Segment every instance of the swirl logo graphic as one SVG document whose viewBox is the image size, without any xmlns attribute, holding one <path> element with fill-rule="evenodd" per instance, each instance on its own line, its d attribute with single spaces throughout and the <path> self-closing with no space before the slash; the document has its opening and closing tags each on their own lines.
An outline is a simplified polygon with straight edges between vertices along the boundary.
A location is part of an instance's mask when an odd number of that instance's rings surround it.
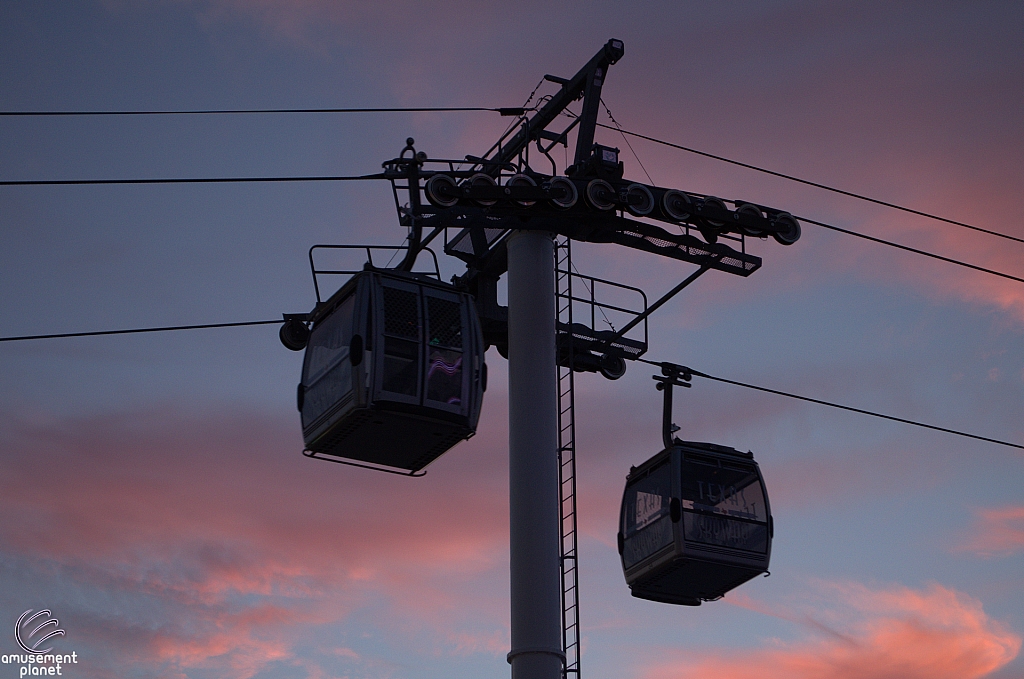
<svg viewBox="0 0 1024 679">
<path fill-rule="evenodd" d="M 40 650 L 37 648 L 43 643 L 55 636 L 65 636 L 65 631 L 59 628 L 59 621 L 52 617 L 51 610 L 43 609 L 33 614 L 32 609 L 28 609 L 19 617 L 15 626 L 15 638 L 22 649 L 31 654 L 42 654 L 51 651 L 52 647 Z M 39 619 L 44 620 L 30 631 L 26 631 Z"/>
</svg>

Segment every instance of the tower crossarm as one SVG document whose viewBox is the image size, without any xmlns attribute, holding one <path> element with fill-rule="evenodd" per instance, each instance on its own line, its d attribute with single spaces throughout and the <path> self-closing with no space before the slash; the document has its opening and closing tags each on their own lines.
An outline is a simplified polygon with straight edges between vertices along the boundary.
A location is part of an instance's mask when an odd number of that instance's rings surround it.
<svg viewBox="0 0 1024 679">
<path fill-rule="evenodd" d="M 723 242 L 708 243 L 689 233 L 673 233 L 657 225 L 622 216 L 605 214 L 575 215 L 552 214 L 524 219 L 522 215 L 501 216 L 471 208 L 461 210 L 457 218 L 451 214 L 438 216 L 441 223 L 448 221 L 464 225 L 463 229 L 447 243 L 445 253 L 459 258 L 478 270 L 487 270 L 490 275 L 502 275 L 505 259 L 502 255 L 503 238 L 495 238 L 490 244 L 483 234 L 487 231 L 503 233 L 509 229 L 540 230 L 567 237 L 578 241 L 600 243 L 613 243 L 746 277 L 761 267 L 761 258 L 745 252 L 745 244 L 741 237 L 733 239 L 740 249 L 731 247 Z"/>
<path fill-rule="evenodd" d="M 576 163 L 588 155 L 594 139 L 601 89 L 608 66 L 615 64 L 625 54 L 622 40 L 610 39 L 593 58 L 571 78 L 567 79 L 546 76 L 547 80 L 560 83 L 562 87 L 534 116 L 526 120 L 520 130 L 505 143 L 494 147 L 485 154 L 486 162 L 478 165 L 476 171 L 497 175 L 501 167 L 513 161 L 531 143 L 541 138 L 543 131 L 573 102 L 584 96 L 584 108 L 577 136 Z"/>
</svg>

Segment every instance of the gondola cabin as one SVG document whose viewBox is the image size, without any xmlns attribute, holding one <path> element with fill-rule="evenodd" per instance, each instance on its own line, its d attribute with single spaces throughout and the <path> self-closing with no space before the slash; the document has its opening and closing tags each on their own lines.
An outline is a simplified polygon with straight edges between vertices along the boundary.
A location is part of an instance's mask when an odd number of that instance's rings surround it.
<svg viewBox="0 0 1024 679">
<path fill-rule="evenodd" d="M 759 468 L 751 454 L 715 444 L 675 441 L 674 445 L 631 470 L 627 478 L 621 510 L 618 544 L 627 583 L 635 597 L 672 604 L 695 605 L 722 597 L 726 592 L 768 570 L 773 527 L 767 495 Z"/>
<path fill-rule="evenodd" d="M 472 297 L 426 275 L 387 270 L 368 270 L 355 274 L 340 290 L 314 311 L 298 394 L 305 448 L 315 454 L 414 472 L 420 470 L 457 443 L 475 434 L 485 382 L 482 336 Z"/>
</svg>

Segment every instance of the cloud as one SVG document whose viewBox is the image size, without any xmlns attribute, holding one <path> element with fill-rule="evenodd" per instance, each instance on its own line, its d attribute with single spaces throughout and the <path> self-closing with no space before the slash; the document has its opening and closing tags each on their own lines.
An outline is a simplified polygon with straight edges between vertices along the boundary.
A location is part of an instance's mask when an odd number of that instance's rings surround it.
<svg viewBox="0 0 1024 679">
<path fill-rule="evenodd" d="M 911 285 L 922 294 L 941 301 L 956 300 L 988 307 L 1010 315 L 1019 323 L 1024 322 L 1024 290 L 1019 282 L 980 272 L 973 272 L 949 263 L 926 259 L 922 256 L 890 250 L 884 254 L 881 246 L 867 243 L 853 245 L 844 235 L 843 249 L 849 251 L 847 262 L 863 274 L 896 285 Z M 1020 245 L 977 234 L 955 226 L 948 226 L 892 212 L 887 212 L 847 222 L 825 219 L 825 221 L 977 266 L 1019 277 L 1024 275 L 1019 266 Z M 999 207 L 990 207 L 983 204 L 966 220 L 984 227 L 1005 223 Z M 934 193 L 919 199 L 921 206 L 942 204 L 944 187 L 935 187 Z M 1008 228 L 1005 232 L 1020 238 L 1016 229 Z M 892 266 L 891 261 L 898 261 L 900 266 Z M 915 173 L 914 169 L 908 168 L 907 173 Z"/>
<path fill-rule="evenodd" d="M 288 646 L 282 639 L 260 638 L 260 632 L 277 625 L 294 624 L 300 617 L 292 611 L 273 607 L 261 607 L 233 615 L 221 615 L 205 621 L 207 629 L 203 635 L 184 633 L 175 634 L 164 631 L 152 637 L 148 646 L 149 656 L 147 662 L 167 663 L 173 667 L 188 668 L 217 667 L 230 670 L 230 676 L 245 679 L 254 675 L 270 663 L 288 659 L 293 656 Z"/>
<path fill-rule="evenodd" d="M 497 586 L 507 562 L 507 500 L 503 488 L 501 447 L 487 430 L 448 455 L 424 479 L 403 479 L 304 459 L 291 427 L 261 416 L 194 417 L 177 413 L 139 413 L 73 420 L 3 418 L 0 442 L 6 460 L 0 481 L 0 515 L 20 519 L 0 521 L 0 569 L 23 582 L 0 598 L 4 602 L 45 594 L 68 620 L 77 620 L 77 639 L 87 641 L 94 653 L 141 668 L 163 668 L 170 674 L 205 668 L 234 679 L 246 679 L 275 664 L 298 662 L 296 649 L 308 643 L 302 632 L 343 622 L 356 611 L 377 611 L 374 626 L 407 639 L 429 637 L 429 646 L 451 655 L 498 654 L 507 650 L 507 589 Z M 332 653 L 333 663 L 357 661 L 346 654 Z"/>
<path fill-rule="evenodd" d="M 1007 505 L 1002 507 L 976 510 L 974 525 L 970 528 L 969 535 L 954 549 L 958 551 L 968 551 L 984 557 L 1007 556 L 1024 550 L 1024 505 Z"/>
<path fill-rule="evenodd" d="M 769 646 L 753 651 L 728 651 L 723 649 L 702 653 L 674 654 L 671 660 L 649 666 L 641 675 L 645 679 L 722 679 L 752 675 L 765 679 L 973 679 L 983 677 L 1010 663 L 1019 653 L 1022 637 L 991 618 L 984 611 L 980 602 L 966 595 L 934 583 L 921 590 L 899 587 L 877 590 L 857 583 L 824 583 L 817 589 L 823 600 L 818 605 L 804 610 L 778 611 L 744 597 L 733 597 L 733 603 L 798 623 L 813 636 L 794 642 L 775 641 Z"/>
<path fill-rule="evenodd" d="M 292 440 L 289 427 L 230 416 L 219 422 L 172 415 L 165 421 L 143 415 L 72 421 L 28 431 L 23 423 L 8 423 L 21 434 L 10 447 L 0 503 L 13 513 L 18 510 L 27 520 L 0 525 L 6 543 L 26 553 L 49 556 L 124 557 L 142 545 L 197 564 L 205 574 L 215 573 L 244 592 L 266 592 L 253 578 L 251 558 L 234 546 L 256 547 L 258 553 L 275 553 L 273 561 L 292 577 L 289 564 L 311 564 L 322 572 L 351 572 L 401 552 L 410 563 L 443 562 L 465 571 L 486 565 L 503 536 L 489 529 L 502 518 L 504 508 L 493 496 L 501 481 L 488 481 L 486 475 L 467 484 L 465 476 L 476 477 L 482 471 L 458 467 L 417 482 L 358 472 L 345 474 L 297 455 L 299 440 Z M 461 530 L 438 542 L 423 529 L 437 520 L 458 523 Z M 354 541 L 365 544 L 365 552 L 343 548 Z M 443 491 L 463 485 L 458 494 Z M 471 442 L 486 450 L 487 441 Z"/>
<path fill-rule="evenodd" d="M 992 109 L 954 106 L 945 94 L 952 86 L 985 102 L 1019 77 L 997 61 L 978 72 L 966 68 L 973 56 L 938 50 L 926 40 L 890 41 L 888 32 L 920 19 L 907 11 L 840 8 L 808 12 L 803 3 L 766 9 L 720 10 L 714 13 L 665 7 L 653 11 L 662 17 L 655 30 L 603 19 L 568 37 L 543 28 L 524 37 L 515 29 L 540 8 L 509 8 L 452 2 L 442 13 L 432 6 L 405 2 L 367 4 L 321 0 L 181 0 L 182 11 L 196 15 L 207 29 L 240 23 L 255 25 L 275 39 L 325 54 L 343 55 L 343 70 L 375 75 L 372 96 L 403 104 L 518 103 L 544 72 L 570 73 L 591 55 L 607 29 L 626 41 L 628 58 L 617 66 L 604 95 L 626 128 L 1018 236 L 1014 198 L 1020 191 L 1011 168 L 1021 144 L 992 133 Z M 634 140 L 642 159 L 660 185 L 738 196 L 1017 276 L 1020 246 L 948 225 L 800 187 Z M 1024 293 L 1018 283 L 821 230 L 807 224 L 804 239 L 784 256 L 772 242 L 765 249 L 766 263 L 805 284 L 851 272 L 866 281 L 911 288 L 928 297 L 997 309 L 1024 323 Z M 455 156 L 485 149 L 499 132 L 490 118 L 445 119 L 419 118 L 427 130 L 456 129 Z M 748 37 L 743 48 L 724 56 L 713 47 L 737 32 Z M 545 6 L 542 10 L 556 28 L 569 13 L 566 8 Z M 939 19 L 933 27 L 937 36 L 961 23 Z M 694 27 L 687 40 L 679 40 L 679 19 Z M 622 146 L 622 138 L 602 129 L 600 140 Z M 641 171 L 628 154 L 626 163 L 634 177 Z M 965 162 L 965 156 L 987 158 L 989 165 Z M 701 92 L 701 106 L 690 106 L 694 90 Z M 748 101 L 762 101 L 754 115 Z M 433 145 L 431 153 L 452 155 Z M 558 55 L 544 47 L 559 44 Z M 690 87 L 665 86 L 689 81 Z M 708 73 L 696 81 L 693 71 Z M 765 64 L 777 65 L 769 76 Z M 941 70 L 944 82 L 932 80 Z"/>
</svg>

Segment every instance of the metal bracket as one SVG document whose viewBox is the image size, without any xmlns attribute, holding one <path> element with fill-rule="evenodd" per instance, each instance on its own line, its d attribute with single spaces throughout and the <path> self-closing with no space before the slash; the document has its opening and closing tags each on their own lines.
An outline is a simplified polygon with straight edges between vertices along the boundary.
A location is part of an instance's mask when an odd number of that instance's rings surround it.
<svg viewBox="0 0 1024 679">
<path fill-rule="evenodd" d="M 620 339 L 630 330 L 638 324 L 643 321 L 655 311 L 708 270 L 709 266 L 703 266 L 685 279 L 644 311 L 627 324 L 615 334 L 605 341 L 609 345 Z"/>
<path fill-rule="evenodd" d="M 324 455 L 304 448 L 303 455 L 312 459 L 323 460 L 345 465 L 376 471 L 415 478 L 419 478 L 426 475 L 426 470 L 406 472 L 382 466 L 376 466 L 368 464 L 358 463 Z"/>
<path fill-rule="evenodd" d="M 663 441 L 666 449 L 675 446 L 674 432 L 679 428 L 673 429 L 672 416 L 672 386 L 679 386 L 688 388 L 693 386 L 689 383 L 692 379 L 693 371 L 687 367 L 665 362 L 661 364 L 662 375 L 655 375 L 651 377 L 657 382 L 656 389 L 664 392 L 663 425 L 662 429 Z"/>
<path fill-rule="evenodd" d="M 318 306 L 324 301 L 321 297 L 321 293 L 318 276 L 325 275 L 351 275 L 367 269 L 387 268 L 377 266 L 373 261 L 373 250 L 398 251 L 407 250 L 409 246 L 347 244 L 343 245 L 323 244 L 315 244 L 308 250 L 308 257 Z M 366 262 L 360 269 L 318 269 L 314 261 L 314 252 L 319 250 L 364 250 L 366 254 Z M 430 253 L 433 263 L 433 271 L 417 272 L 428 275 L 440 280 L 439 266 L 436 253 L 426 245 L 421 243 L 420 250 Z"/>
</svg>

